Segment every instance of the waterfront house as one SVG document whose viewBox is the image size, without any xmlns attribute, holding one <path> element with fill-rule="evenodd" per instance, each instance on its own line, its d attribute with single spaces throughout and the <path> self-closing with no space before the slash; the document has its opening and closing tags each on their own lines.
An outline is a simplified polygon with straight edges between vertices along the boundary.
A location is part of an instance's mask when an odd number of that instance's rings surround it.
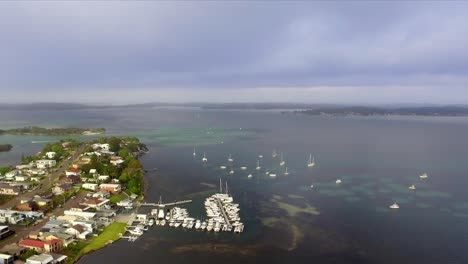
<svg viewBox="0 0 468 264">
<path fill-rule="evenodd" d="M 117 156 L 112 156 L 110 160 L 110 163 L 115 166 L 117 166 L 123 163 L 124 163 L 124 161 L 121 157 Z"/>
<path fill-rule="evenodd" d="M 19 211 L 35 211 L 39 210 L 39 205 L 35 202 L 31 200 L 29 201 L 28 201 L 18 204 L 15 209 Z"/>
<path fill-rule="evenodd" d="M 67 177 L 70 176 L 74 175 L 75 176 L 80 176 L 81 172 L 81 170 L 76 168 L 71 168 L 66 171 L 66 175 Z"/>
<path fill-rule="evenodd" d="M 78 239 L 86 240 L 90 233 L 85 226 L 78 224 L 76 224 L 66 229 L 66 233 L 73 236 Z"/>
<path fill-rule="evenodd" d="M 40 255 L 34 255 L 30 257 L 26 260 L 26 264 L 53 264 L 54 258 L 50 255 L 46 254 L 42 254 Z"/>
<path fill-rule="evenodd" d="M 14 262 L 14 256 L 6 254 L 0 254 L 0 264 L 13 264 Z"/>
<path fill-rule="evenodd" d="M 22 190 L 21 186 L 12 186 L 8 184 L 4 183 L 0 183 L 0 194 L 3 195 L 18 195 L 20 194 Z"/>
<path fill-rule="evenodd" d="M 128 199 L 123 199 L 125 200 L 122 200 L 118 202 L 117 201 L 117 206 L 121 207 L 132 208 L 133 208 L 133 204 L 132 200 Z"/>
<path fill-rule="evenodd" d="M 18 170 L 13 170 L 11 171 L 10 171 L 6 173 L 5 172 L 5 177 L 7 180 L 11 180 L 16 176 L 20 174 L 20 171 Z"/>
<path fill-rule="evenodd" d="M 54 239 L 46 241 L 37 240 L 31 239 L 24 239 L 18 242 L 19 247 L 20 246 L 36 250 L 38 252 L 58 252 L 62 250 L 63 246 L 62 241 L 58 239 Z"/>
<path fill-rule="evenodd" d="M 43 160 L 37 160 L 36 163 L 36 167 L 40 169 L 49 168 L 56 166 L 56 162 L 55 160 L 45 159 Z"/>
<path fill-rule="evenodd" d="M 75 241 L 75 240 L 73 236 L 69 234 L 65 233 L 64 234 L 65 231 L 62 232 L 57 232 L 53 233 L 49 232 L 40 232 L 39 235 L 40 239 L 43 240 L 48 240 L 57 239 L 61 240 L 64 246 L 65 247 L 69 247 L 67 246 Z"/>
<path fill-rule="evenodd" d="M 112 193 L 117 193 L 121 192 L 121 185 L 119 184 L 110 184 L 104 183 L 99 185 L 100 189 L 100 190 L 104 190 L 109 192 Z"/>
<path fill-rule="evenodd" d="M 84 183 L 83 185 L 82 183 L 82 188 L 85 189 L 89 190 L 94 191 L 98 190 L 98 186 L 100 185 L 93 183 Z"/>
<path fill-rule="evenodd" d="M 110 192 L 105 190 L 101 190 L 95 193 L 91 194 L 91 197 L 96 198 L 106 198 L 110 197 Z"/>
<path fill-rule="evenodd" d="M 49 159 L 51 159 L 55 158 L 57 153 L 55 152 L 48 152 L 44 155 Z"/>
</svg>

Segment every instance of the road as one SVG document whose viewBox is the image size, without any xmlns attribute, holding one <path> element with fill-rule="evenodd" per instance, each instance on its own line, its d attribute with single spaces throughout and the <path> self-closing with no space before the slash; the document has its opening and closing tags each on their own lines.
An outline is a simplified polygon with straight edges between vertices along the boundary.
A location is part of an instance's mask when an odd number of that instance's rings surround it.
<svg viewBox="0 0 468 264">
<path fill-rule="evenodd" d="M 0 206 L 1 209 L 6 209 L 11 208 L 18 204 L 21 199 L 30 199 L 39 193 L 42 193 L 46 191 L 50 188 L 50 184 L 67 170 L 72 163 L 81 155 L 87 145 L 88 144 L 84 143 L 80 146 L 79 146 L 71 157 L 63 162 L 57 170 L 53 172 L 48 175 L 49 179 L 42 180 L 42 187 L 39 188 L 30 192 L 27 192 L 20 195 L 5 203 Z"/>
</svg>

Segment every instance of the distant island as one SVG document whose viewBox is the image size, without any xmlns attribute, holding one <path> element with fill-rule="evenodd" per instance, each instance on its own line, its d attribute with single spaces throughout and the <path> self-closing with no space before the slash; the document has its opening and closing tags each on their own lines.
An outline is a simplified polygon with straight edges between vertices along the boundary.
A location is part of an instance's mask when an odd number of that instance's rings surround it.
<svg viewBox="0 0 468 264">
<path fill-rule="evenodd" d="M 10 144 L 0 144 L 0 152 L 7 152 L 9 151 L 14 147 Z"/>
<path fill-rule="evenodd" d="M 4 134 L 19 135 L 40 135 L 59 136 L 82 135 L 86 135 L 101 134 L 105 132 L 105 128 L 92 128 L 94 129 L 86 128 L 45 128 L 33 126 L 28 126 L 30 127 L 16 128 L 4 130 L 0 130 L 0 135 Z"/>
<path fill-rule="evenodd" d="M 449 106 L 445 107 L 410 107 L 392 108 L 374 107 L 354 106 L 349 107 L 338 107 L 320 108 L 304 110 L 298 110 L 290 112 L 284 111 L 284 114 L 288 113 L 312 115 L 320 115 L 343 116 L 379 116 L 390 115 L 413 116 L 468 116 L 468 108 L 464 107 Z"/>
</svg>

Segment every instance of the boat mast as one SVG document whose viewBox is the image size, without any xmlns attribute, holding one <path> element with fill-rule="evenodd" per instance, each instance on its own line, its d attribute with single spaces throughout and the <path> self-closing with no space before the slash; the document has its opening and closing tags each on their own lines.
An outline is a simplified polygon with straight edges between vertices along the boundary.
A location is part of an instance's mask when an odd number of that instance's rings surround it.
<svg viewBox="0 0 468 264">
<path fill-rule="evenodd" d="M 220 193 L 222 193 L 222 182 L 220 177 L 220 186 L 219 184 L 220 188 Z"/>
<path fill-rule="evenodd" d="M 226 186 L 225 188 L 226 194 L 227 196 L 228 194 L 228 188 L 227 181 L 225 182 Z"/>
</svg>

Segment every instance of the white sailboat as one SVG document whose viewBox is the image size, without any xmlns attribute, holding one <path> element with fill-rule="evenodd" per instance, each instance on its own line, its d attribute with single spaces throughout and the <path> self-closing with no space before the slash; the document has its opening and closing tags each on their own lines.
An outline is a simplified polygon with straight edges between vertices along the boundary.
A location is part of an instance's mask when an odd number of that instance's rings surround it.
<svg viewBox="0 0 468 264">
<path fill-rule="evenodd" d="M 204 155 L 202 159 L 203 162 L 207 162 L 206 154 L 204 151 Z"/>
<path fill-rule="evenodd" d="M 244 166 L 240 168 L 242 169 L 240 170 L 246 170 L 248 168 Z"/>
<path fill-rule="evenodd" d="M 415 185 L 412 185 L 407 188 L 411 190 L 416 190 L 416 189 Z"/>
<path fill-rule="evenodd" d="M 400 208 L 398 204 L 396 203 L 394 203 L 388 207 L 391 209 L 399 209 Z"/>
<path fill-rule="evenodd" d="M 284 166 L 285 164 L 285 162 L 283 158 L 283 153 L 282 151 L 280 156 L 281 156 L 280 166 Z"/>
<path fill-rule="evenodd" d="M 234 174 L 234 170 L 230 170 L 229 174 L 232 174 L 230 175 Z"/>
<path fill-rule="evenodd" d="M 424 173 L 418 177 L 420 177 L 420 179 L 427 179 L 428 178 L 428 174 L 427 173 Z"/>
<path fill-rule="evenodd" d="M 233 162 L 234 161 L 230 153 L 228 159 L 229 162 Z"/>
<path fill-rule="evenodd" d="M 224 169 L 222 170 L 226 169 L 226 166 L 222 166 L 224 165 L 220 166 L 220 169 Z"/>
<path fill-rule="evenodd" d="M 315 157 L 312 157 L 312 154 L 310 154 L 309 159 L 307 165 L 309 167 L 314 167 L 315 165 Z"/>
<path fill-rule="evenodd" d="M 249 173 L 248 178 L 252 178 L 253 176 L 254 175 L 250 174 Z"/>
<path fill-rule="evenodd" d="M 336 184 L 341 184 L 342 182 L 342 180 L 341 179 L 337 179 L 336 182 Z"/>
<path fill-rule="evenodd" d="M 194 146 L 193 151 L 193 156 L 196 156 L 196 150 Z"/>
<path fill-rule="evenodd" d="M 285 170 L 284 175 L 289 175 L 288 169 L 286 166 Z"/>
<path fill-rule="evenodd" d="M 272 177 L 276 177 L 277 175 L 273 173 L 270 173 L 269 176 Z"/>
<path fill-rule="evenodd" d="M 259 162 L 259 160 L 257 160 L 257 163 L 256 170 L 260 170 L 261 168 Z"/>
</svg>

